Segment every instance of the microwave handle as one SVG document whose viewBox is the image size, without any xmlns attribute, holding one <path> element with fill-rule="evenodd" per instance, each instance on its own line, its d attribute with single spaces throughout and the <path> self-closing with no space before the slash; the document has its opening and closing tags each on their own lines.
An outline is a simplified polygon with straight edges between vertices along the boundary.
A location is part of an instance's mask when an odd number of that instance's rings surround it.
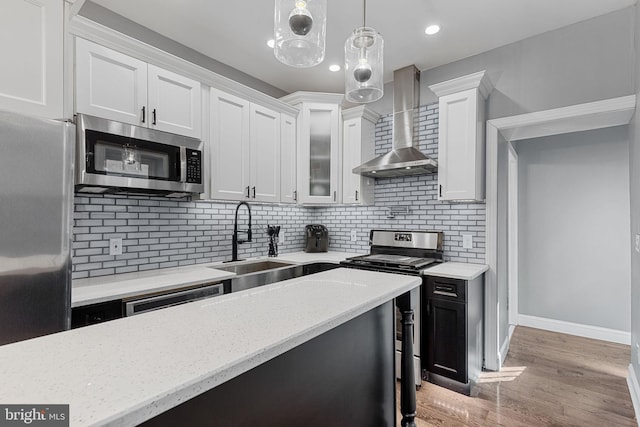
<svg viewBox="0 0 640 427">
<path fill-rule="evenodd" d="M 187 160 L 186 147 L 182 146 L 180 148 L 180 182 L 186 182 L 187 178 Z"/>
</svg>

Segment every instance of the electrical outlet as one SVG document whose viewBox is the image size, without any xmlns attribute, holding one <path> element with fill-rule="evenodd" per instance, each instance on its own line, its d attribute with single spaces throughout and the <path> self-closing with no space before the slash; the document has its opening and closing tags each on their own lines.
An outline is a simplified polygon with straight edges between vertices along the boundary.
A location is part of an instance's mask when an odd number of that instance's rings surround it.
<svg viewBox="0 0 640 427">
<path fill-rule="evenodd" d="M 466 249 L 471 249 L 473 246 L 473 235 L 469 234 L 463 234 L 462 237 L 463 248 Z"/>
<path fill-rule="evenodd" d="M 350 238 L 351 242 L 356 242 L 357 240 L 357 230 L 351 230 L 350 234 Z"/>
<path fill-rule="evenodd" d="M 637 233 L 635 236 L 635 251 L 639 253 L 640 253 L 640 233 Z"/>
<path fill-rule="evenodd" d="M 113 239 L 109 239 L 109 255 L 112 256 L 122 255 L 122 238 L 111 238 Z"/>
</svg>

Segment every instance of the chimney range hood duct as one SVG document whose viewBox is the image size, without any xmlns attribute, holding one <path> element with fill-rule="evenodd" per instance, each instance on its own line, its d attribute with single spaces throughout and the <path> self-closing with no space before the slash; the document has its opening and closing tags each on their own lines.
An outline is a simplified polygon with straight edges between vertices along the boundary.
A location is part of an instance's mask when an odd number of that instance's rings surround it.
<svg viewBox="0 0 640 427">
<path fill-rule="evenodd" d="M 423 154 L 418 148 L 418 142 L 414 124 L 417 120 L 420 88 L 419 83 L 419 69 L 412 65 L 398 70 L 394 71 L 394 78 L 392 144 L 392 151 L 377 157 L 353 169 L 352 173 L 374 178 L 384 178 L 406 176 L 422 175 L 435 172 L 437 168 L 437 162 Z"/>
</svg>

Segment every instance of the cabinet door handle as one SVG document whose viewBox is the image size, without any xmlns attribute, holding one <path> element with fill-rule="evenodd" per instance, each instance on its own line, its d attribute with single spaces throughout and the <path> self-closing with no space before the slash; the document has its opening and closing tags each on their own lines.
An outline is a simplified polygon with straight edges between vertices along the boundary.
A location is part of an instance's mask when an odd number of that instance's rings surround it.
<svg viewBox="0 0 640 427">
<path fill-rule="evenodd" d="M 254 200 L 256 197 L 256 187 L 254 186 L 252 188 L 253 196 Z"/>
<path fill-rule="evenodd" d="M 442 197 L 442 185 L 439 185 L 439 197 Z"/>
<path fill-rule="evenodd" d="M 293 193 L 293 201 L 297 201 L 298 200 L 297 191 L 298 190 L 294 190 Z"/>
<path fill-rule="evenodd" d="M 448 285 L 435 285 L 433 294 L 436 294 L 451 297 L 458 297 L 458 295 L 454 286 Z"/>
<path fill-rule="evenodd" d="M 152 118 L 153 116 L 152 124 L 155 125 L 157 124 L 157 113 L 155 107 L 152 112 Z"/>
<path fill-rule="evenodd" d="M 358 190 L 356 190 L 355 193 L 355 201 L 358 201 Z"/>
<path fill-rule="evenodd" d="M 146 119 L 146 106 L 143 106 L 142 109 L 142 118 L 141 122 L 144 123 L 145 123 Z"/>
<path fill-rule="evenodd" d="M 431 301 L 429 298 L 427 305 L 427 316 L 429 316 L 431 311 Z"/>
<path fill-rule="evenodd" d="M 337 191 L 334 191 L 333 196 L 333 201 L 336 202 L 337 200 Z"/>
<path fill-rule="evenodd" d="M 249 198 L 250 198 L 250 187 L 248 186 L 246 186 L 246 197 Z"/>
</svg>

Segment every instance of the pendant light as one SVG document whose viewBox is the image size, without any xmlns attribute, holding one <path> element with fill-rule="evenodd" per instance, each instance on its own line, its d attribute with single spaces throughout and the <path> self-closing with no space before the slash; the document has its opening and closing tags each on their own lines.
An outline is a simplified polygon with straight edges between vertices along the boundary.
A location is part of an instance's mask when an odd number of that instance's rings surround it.
<svg viewBox="0 0 640 427">
<path fill-rule="evenodd" d="M 383 37 L 372 28 L 366 26 L 366 0 L 363 0 L 363 26 L 354 30 L 352 34 L 345 42 L 345 96 L 348 101 L 356 103 L 368 103 L 380 99 L 383 95 Z"/>
<path fill-rule="evenodd" d="M 274 33 L 274 53 L 277 59 L 286 65 L 303 68 L 315 66 L 323 61 L 325 54 L 326 21 L 327 9 L 327 0 L 275 0 Z"/>
</svg>

